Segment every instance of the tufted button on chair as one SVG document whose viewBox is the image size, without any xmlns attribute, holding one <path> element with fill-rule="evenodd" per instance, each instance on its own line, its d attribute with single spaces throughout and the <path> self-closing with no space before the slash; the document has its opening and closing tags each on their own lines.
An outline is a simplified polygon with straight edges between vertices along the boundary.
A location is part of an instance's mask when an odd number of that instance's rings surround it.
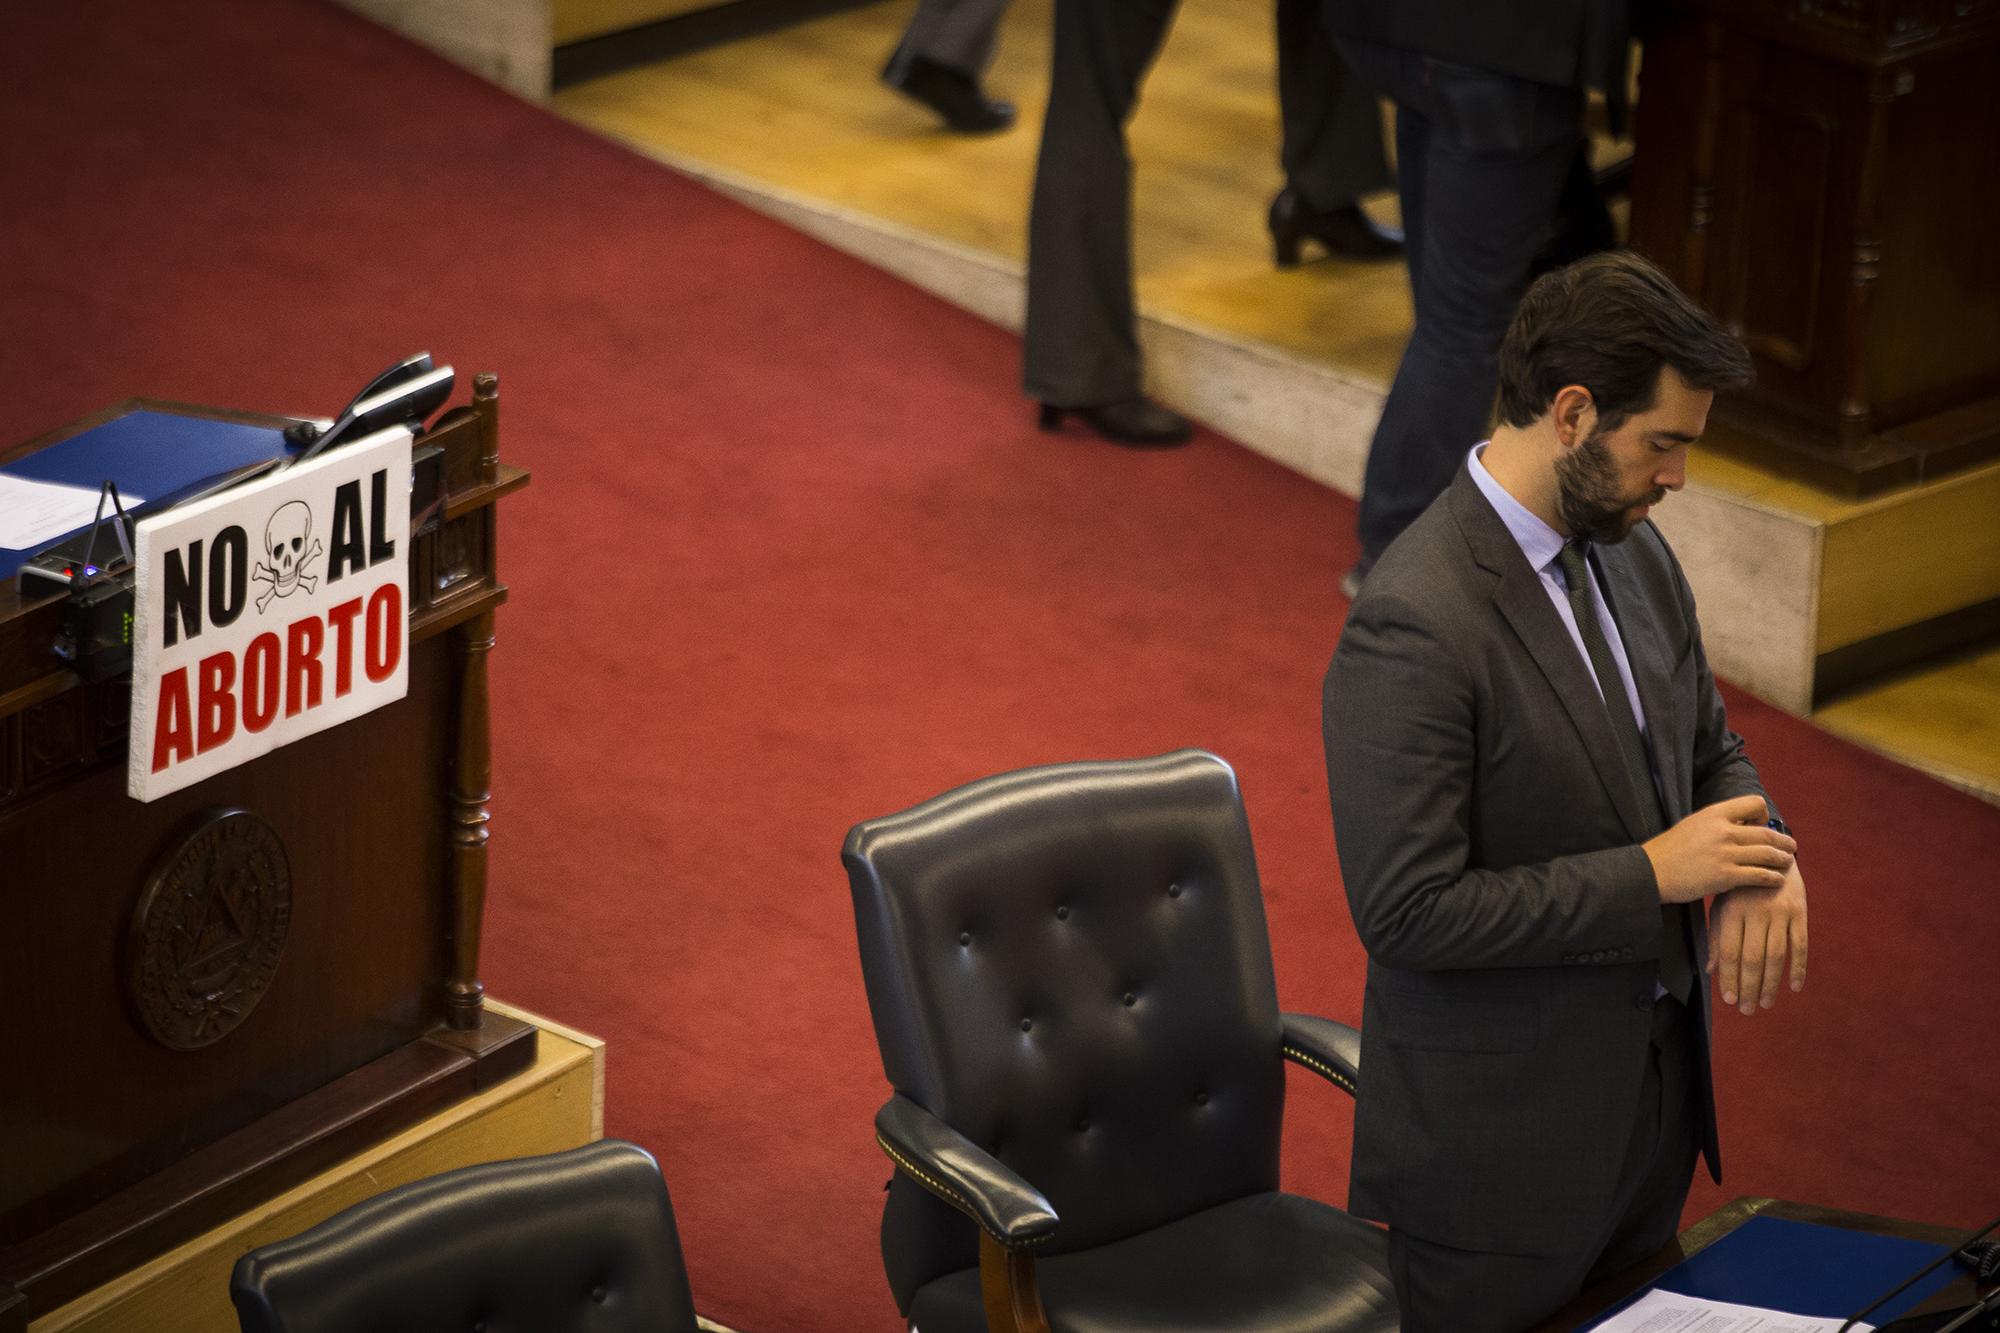
<svg viewBox="0 0 2000 1333">
<path fill-rule="evenodd" d="M 408 1184 L 346 1209 L 298 1236 L 259 1247 L 239 1260 L 230 1280 L 242 1333 L 432 1333 L 450 1329 L 533 1330 L 537 1333 L 694 1333 L 697 1327 L 668 1193 L 654 1158 L 633 1144 L 608 1139 L 558 1154 L 471 1166 Z"/>
<path fill-rule="evenodd" d="M 877 1140 L 896 1166 L 881 1227 L 884 1263 L 898 1307 L 919 1333 L 1126 1333 L 1153 1329 L 1242 1333 L 1392 1333 L 1398 1327 L 1383 1232 L 1336 1209 L 1278 1189 L 1285 1058 L 1354 1092 L 1360 1034 L 1338 1022 L 1280 1013 L 1250 836 L 1233 771 L 1215 756 L 1190 749 L 1151 759 L 1059 765 L 991 777 L 851 830 L 845 845 L 865 981 L 884 1067 L 894 1092 L 876 1119 Z"/>
</svg>

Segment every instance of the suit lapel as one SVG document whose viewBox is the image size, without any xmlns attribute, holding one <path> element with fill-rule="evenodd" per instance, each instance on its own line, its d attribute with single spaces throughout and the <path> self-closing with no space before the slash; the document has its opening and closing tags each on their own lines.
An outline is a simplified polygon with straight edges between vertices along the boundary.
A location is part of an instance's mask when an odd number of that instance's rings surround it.
<svg viewBox="0 0 2000 1333">
<path fill-rule="evenodd" d="M 1597 548 L 1599 569 L 1611 610 L 1619 629 L 1647 721 L 1645 739 L 1665 798 L 1669 825 L 1690 812 L 1680 808 L 1683 775 L 1680 771 L 1681 754 L 1668 740 L 1672 733 L 1672 698 L 1668 670 L 1667 640 L 1631 566 L 1631 557 L 1625 545 Z"/>
<path fill-rule="evenodd" d="M 1537 665 L 1577 735 L 1623 823 L 1635 841 L 1643 841 L 1651 833 L 1618 755 L 1618 743 L 1587 665 L 1556 612 L 1543 585 L 1507 529 L 1463 467 L 1450 490 L 1452 507 L 1475 561 L 1498 577 L 1494 603 Z"/>
</svg>

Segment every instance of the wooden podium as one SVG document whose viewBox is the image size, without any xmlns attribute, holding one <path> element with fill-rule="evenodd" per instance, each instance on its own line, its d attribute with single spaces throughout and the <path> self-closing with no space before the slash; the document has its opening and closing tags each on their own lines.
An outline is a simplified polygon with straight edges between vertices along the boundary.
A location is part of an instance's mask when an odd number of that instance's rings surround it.
<svg viewBox="0 0 2000 1333">
<path fill-rule="evenodd" d="M 1740 333 L 1756 359 L 1757 385 L 1718 404 L 1717 421 L 1731 437 L 1767 454 L 1786 472 L 1854 496 L 1932 477 L 2000 454 L 2000 247 L 1993 218 L 2000 205 L 2000 9 L 1992 0 L 1666 0 L 1646 36 L 1632 175 L 1631 243 Z"/>
<path fill-rule="evenodd" d="M 441 447 L 445 499 L 410 541 L 409 686 L 406 698 L 146 805 L 125 795 L 127 682 L 84 683 L 53 656 L 65 597 L 22 601 L 11 581 L 0 592 L 0 1014 L 0 1333 L 13 1333 L 55 1306 L 454 1101 L 528 1066 L 536 1052 L 533 1027 L 484 1010 L 478 971 L 489 803 L 488 656 L 505 587 L 496 578 L 497 502 L 528 479 L 498 460 L 496 380 L 480 375 L 471 405 L 450 410 L 417 445 Z M 290 421 L 144 403 L 144 408 L 282 428 Z M 90 427 L 88 422 L 0 454 L 8 462 Z M 272 865 L 288 868 L 289 892 L 274 887 Z M 254 823 L 263 829 L 246 844 L 230 831 Z"/>
</svg>

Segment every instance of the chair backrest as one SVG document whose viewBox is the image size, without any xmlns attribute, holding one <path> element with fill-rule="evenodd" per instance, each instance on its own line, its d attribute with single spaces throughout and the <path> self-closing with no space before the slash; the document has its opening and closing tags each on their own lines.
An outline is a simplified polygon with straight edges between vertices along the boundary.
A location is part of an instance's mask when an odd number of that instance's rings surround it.
<svg viewBox="0 0 2000 1333">
<path fill-rule="evenodd" d="M 388 1333 L 392 1330 L 521 1329 L 582 1333 L 694 1333 L 696 1323 L 668 1192 L 653 1157 L 629 1142 L 601 1141 L 568 1152 L 467 1167 L 408 1184 L 346 1209 L 300 1235 L 254 1249 L 235 1265 L 230 1291 L 244 1333 Z"/>
<path fill-rule="evenodd" d="M 1040 1254 L 1090 1248 L 1236 1197 L 1277 1188 L 1283 1085 L 1280 1019 L 1252 844 L 1234 773 L 1216 756 L 1189 749 L 1151 759 L 1063 764 L 989 777 L 850 831 L 842 857 L 849 871 L 866 989 L 889 1083 L 1028 1179 L 1055 1207 L 1061 1226 Z M 977 1261 L 973 1227 L 899 1174 L 882 1226 L 885 1265 L 900 1305 L 928 1280 Z"/>
</svg>

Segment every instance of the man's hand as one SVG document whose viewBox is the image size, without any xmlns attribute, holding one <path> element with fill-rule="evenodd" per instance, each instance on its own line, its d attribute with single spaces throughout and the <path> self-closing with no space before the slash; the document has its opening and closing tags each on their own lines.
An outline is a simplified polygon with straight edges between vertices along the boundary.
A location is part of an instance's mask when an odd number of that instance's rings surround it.
<svg viewBox="0 0 2000 1333">
<path fill-rule="evenodd" d="M 1740 889 L 1727 893 L 1714 904 L 1709 916 L 1710 945 L 1708 971 L 1716 977 L 1724 1005 L 1739 1004 L 1744 1015 L 1754 1014 L 1759 1004 L 1768 1010 L 1775 1002 L 1789 947 L 1792 991 L 1804 988 L 1807 965 L 1807 906 L 1804 884 L 1794 862 L 1778 889 Z"/>
<path fill-rule="evenodd" d="M 1767 808 L 1761 796 L 1746 795 L 1704 807 L 1642 845 L 1652 864 L 1662 902 L 1688 902 L 1711 895 L 1747 889 L 1779 890 L 1792 870 L 1796 845 L 1792 838 L 1765 827 Z"/>
</svg>

